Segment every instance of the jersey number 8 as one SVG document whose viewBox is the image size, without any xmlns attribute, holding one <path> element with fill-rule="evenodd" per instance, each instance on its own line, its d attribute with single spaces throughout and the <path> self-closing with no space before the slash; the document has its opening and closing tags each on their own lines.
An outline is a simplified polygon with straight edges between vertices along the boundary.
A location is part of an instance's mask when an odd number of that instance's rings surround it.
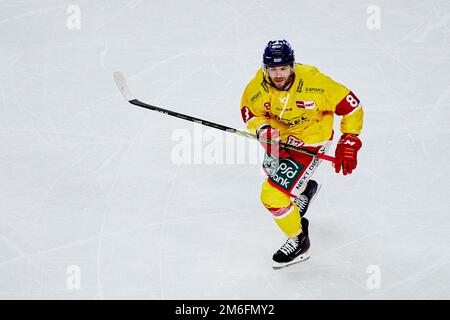
<svg viewBox="0 0 450 320">
<path fill-rule="evenodd" d="M 358 106 L 359 102 L 359 101 L 356 100 L 352 94 L 353 93 L 349 93 L 346 97 L 346 101 L 354 108 Z"/>
</svg>

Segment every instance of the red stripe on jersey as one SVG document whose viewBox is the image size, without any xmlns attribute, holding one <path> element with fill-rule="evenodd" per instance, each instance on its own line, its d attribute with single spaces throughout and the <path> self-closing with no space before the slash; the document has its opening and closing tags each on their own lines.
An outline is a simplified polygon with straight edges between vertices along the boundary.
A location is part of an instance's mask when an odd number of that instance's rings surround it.
<svg viewBox="0 0 450 320">
<path fill-rule="evenodd" d="M 290 205 L 286 207 L 276 208 L 268 208 L 268 209 L 272 214 L 272 215 L 276 217 L 280 217 L 286 214 L 292 209 L 292 205 Z"/>
<path fill-rule="evenodd" d="M 337 104 L 335 113 L 340 116 L 348 114 L 352 112 L 359 106 L 360 102 L 360 101 L 351 91 Z"/>
</svg>

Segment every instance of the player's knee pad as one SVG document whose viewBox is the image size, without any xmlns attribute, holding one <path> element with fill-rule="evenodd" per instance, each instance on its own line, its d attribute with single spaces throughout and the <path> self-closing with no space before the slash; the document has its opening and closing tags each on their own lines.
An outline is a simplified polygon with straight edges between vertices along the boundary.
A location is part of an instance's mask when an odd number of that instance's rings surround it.
<svg viewBox="0 0 450 320">
<path fill-rule="evenodd" d="M 280 207 L 287 206 L 291 203 L 290 198 L 288 195 L 282 192 L 275 187 L 273 186 L 272 186 L 267 180 L 263 182 L 260 196 L 261 200 L 264 204 L 268 204 L 273 207 Z"/>
<path fill-rule="evenodd" d="M 266 181 L 265 181 L 262 186 L 261 196 L 260 197 L 263 204 L 271 213 L 275 217 L 273 218 L 279 219 L 284 217 L 291 213 L 294 207 L 293 206 L 290 197 L 279 190 Z"/>
<path fill-rule="evenodd" d="M 266 180 L 263 184 L 261 194 L 261 200 L 263 204 L 268 210 L 270 212 L 276 223 L 285 234 L 289 237 L 294 237 L 301 232 L 300 221 L 300 214 L 296 205 L 292 203 L 290 197 L 273 186 Z"/>
</svg>

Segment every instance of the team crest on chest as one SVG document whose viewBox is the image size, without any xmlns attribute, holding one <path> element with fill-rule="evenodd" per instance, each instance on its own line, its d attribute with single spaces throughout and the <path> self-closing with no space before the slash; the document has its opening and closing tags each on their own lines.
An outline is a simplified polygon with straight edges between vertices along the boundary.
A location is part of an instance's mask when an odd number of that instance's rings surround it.
<svg viewBox="0 0 450 320">
<path fill-rule="evenodd" d="M 279 99 L 280 103 L 285 104 L 286 102 L 287 97 L 283 97 L 283 98 L 280 97 Z"/>
<path fill-rule="evenodd" d="M 316 107 L 315 102 L 316 101 L 296 101 L 296 104 L 298 108 L 305 109 L 312 109 Z"/>
</svg>

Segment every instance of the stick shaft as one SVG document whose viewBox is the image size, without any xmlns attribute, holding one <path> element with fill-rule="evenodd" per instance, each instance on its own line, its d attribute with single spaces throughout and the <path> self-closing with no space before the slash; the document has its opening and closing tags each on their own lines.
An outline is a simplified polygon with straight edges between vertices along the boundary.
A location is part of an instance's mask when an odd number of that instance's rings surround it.
<svg viewBox="0 0 450 320">
<path fill-rule="evenodd" d="M 152 105 L 143 102 L 137 99 L 133 99 L 128 102 L 134 105 L 151 110 L 164 114 L 172 116 L 189 121 L 197 123 L 220 130 L 240 135 L 245 137 L 264 142 L 274 145 L 278 145 L 283 148 L 298 152 L 329 161 L 334 162 L 335 158 L 326 154 L 316 153 L 303 149 L 289 145 L 285 143 L 263 138 L 259 138 L 254 134 L 216 123 L 205 120 L 162 108 Z"/>
</svg>

